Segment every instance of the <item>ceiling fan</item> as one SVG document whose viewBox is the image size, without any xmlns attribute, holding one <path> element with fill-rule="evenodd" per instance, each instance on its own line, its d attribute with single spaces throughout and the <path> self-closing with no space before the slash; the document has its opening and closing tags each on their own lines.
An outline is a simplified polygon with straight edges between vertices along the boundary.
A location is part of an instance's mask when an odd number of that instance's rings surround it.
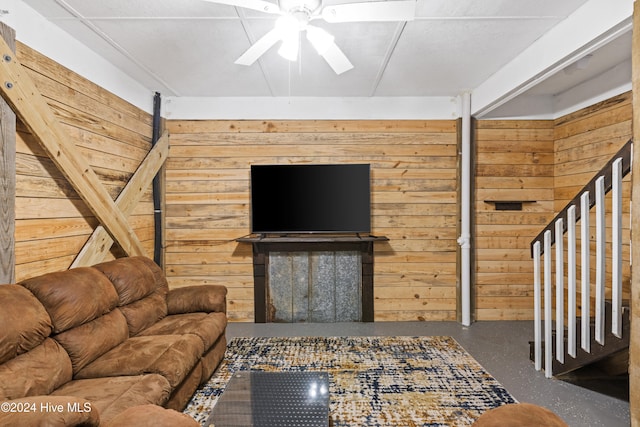
<svg viewBox="0 0 640 427">
<path fill-rule="evenodd" d="M 306 32 L 306 37 L 315 49 L 338 75 L 354 67 L 335 42 L 333 36 L 322 28 L 309 24 L 313 20 L 322 19 L 330 23 L 389 21 L 412 21 L 415 16 L 416 0 L 370 1 L 322 6 L 322 0 L 279 0 L 279 5 L 263 0 L 204 0 L 209 2 L 240 7 L 281 16 L 277 19 L 274 29 L 268 32 L 245 51 L 234 63 L 244 65 L 251 65 L 277 42 L 282 41 L 278 54 L 291 61 L 296 61 L 298 54 L 300 33 Z"/>
</svg>

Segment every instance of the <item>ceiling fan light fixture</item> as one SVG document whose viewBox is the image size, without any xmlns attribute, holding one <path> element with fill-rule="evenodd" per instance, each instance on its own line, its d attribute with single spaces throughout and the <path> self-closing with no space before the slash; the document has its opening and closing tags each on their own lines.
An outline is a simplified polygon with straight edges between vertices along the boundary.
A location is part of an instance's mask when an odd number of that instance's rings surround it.
<svg viewBox="0 0 640 427">
<path fill-rule="evenodd" d="M 291 35 L 282 39 L 282 43 L 277 53 L 282 57 L 288 60 L 293 62 L 297 61 L 298 55 L 298 50 L 299 46 L 297 32 L 294 37 Z"/>
<path fill-rule="evenodd" d="M 324 55 L 328 50 L 334 42 L 334 36 L 330 34 L 325 30 L 321 28 L 312 26 L 307 26 L 306 33 L 307 31 L 307 38 L 313 46 L 319 55 Z"/>
<path fill-rule="evenodd" d="M 282 43 L 277 53 L 282 57 L 292 62 L 296 61 L 298 56 L 299 41 L 300 21 L 291 15 L 283 15 L 276 20 L 275 28 L 279 35 L 282 41 Z"/>
<path fill-rule="evenodd" d="M 276 20 L 275 27 L 282 35 L 284 38 L 291 34 L 299 32 L 299 23 L 297 19 L 291 15 L 286 14 L 281 16 Z"/>
</svg>

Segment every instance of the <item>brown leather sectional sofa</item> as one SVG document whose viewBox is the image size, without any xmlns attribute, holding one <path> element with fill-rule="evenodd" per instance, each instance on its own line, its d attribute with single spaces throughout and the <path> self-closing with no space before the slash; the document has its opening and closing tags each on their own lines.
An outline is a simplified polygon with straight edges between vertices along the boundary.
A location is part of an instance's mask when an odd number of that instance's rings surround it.
<svg viewBox="0 0 640 427">
<path fill-rule="evenodd" d="M 17 284 L 0 285 L 0 425 L 108 425 L 117 418 L 119 424 L 135 417 L 121 415 L 134 414 L 138 408 L 148 414 L 159 413 L 165 423 L 173 415 L 177 426 L 185 420 L 183 415 L 171 410 L 149 411 L 148 403 L 176 410 L 182 410 L 198 386 L 210 377 L 224 356 L 226 345 L 226 287 L 213 285 L 188 287 L 169 290 L 163 271 L 152 261 L 144 257 L 122 258 L 93 266 L 46 274 Z"/>
</svg>

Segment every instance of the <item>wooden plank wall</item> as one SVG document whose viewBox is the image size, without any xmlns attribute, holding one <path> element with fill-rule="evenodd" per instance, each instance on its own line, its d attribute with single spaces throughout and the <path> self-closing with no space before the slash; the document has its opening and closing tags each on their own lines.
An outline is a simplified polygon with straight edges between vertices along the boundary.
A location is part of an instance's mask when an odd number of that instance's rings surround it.
<svg viewBox="0 0 640 427">
<path fill-rule="evenodd" d="M 373 233 L 390 237 L 390 242 L 376 247 L 375 320 L 455 320 L 456 300 L 457 176 L 456 121 L 302 121 L 280 122 L 244 121 L 170 121 L 166 122 L 171 135 L 172 148 L 167 167 L 167 240 L 166 269 L 172 287 L 206 283 L 222 283 L 228 286 L 230 318 L 247 322 L 253 319 L 252 273 L 250 247 L 233 241 L 248 232 L 249 165 L 253 163 L 371 163 L 373 167 Z M 553 121 L 478 121 L 476 130 L 475 229 L 477 233 L 475 266 L 477 320 L 532 318 L 530 240 L 631 135 L 631 96 L 630 92 Z M 108 188 L 115 198 L 150 148 L 151 116 L 18 42 L 17 54 L 69 134 Z M 15 240 L 16 280 L 67 268 L 98 222 L 22 125 L 18 122 L 16 136 L 16 225 Z M 149 191 L 130 219 L 150 257 L 153 252 L 153 209 Z M 523 212 L 499 212 L 485 200 L 536 200 L 525 204 Z M 624 281 L 627 292 L 630 274 L 625 262 Z M 625 201 L 630 199 L 629 177 L 625 182 Z M 628 227 L 623 237 L 628 241 L 630 234 Z M 623 222 L 628 224 L 628 209 Z"/>
<path fill-rule="evenodd" d="M 85 156 L 113 198 L 117 196 L 149 150 L 150 146 L 152 120 L 151 116 L 96 85 L 22 44 L 18 43 L 17 50 L 18 59 L 23 64 L 72 140 Z M 16 149 L 16 281 L 48 272 L 67 269 L 97 224 L 96 219 L 22 124 L 18 122 Z M 130 218 L 130 222 L 149 255 L 153 257 L 153 207 L 149 191 Z M 113 256 L 119 253 L 116 247 Z"/>
<path fill-rule="evenodd" d="M 632 136 L 632 93 L 628 92 L 558 119 L 554 121 L 555 157 L 554 173 L 555 177 L 554 210 L 557 214 L 578 192 Z M 627 175 L 623 182 L 623 290 L 625 297 L 629 298 L 630 282 L 630 216 L 631 176 Z M 606 272 L 607 284 L 610 280 L 611 270 L 611 193 L 606 196 L 607 228 L 606 238 L 608 243 L 606 254 L 607 260 Z M 591 260 L 592 278 L 591 282 L 595 287 L 595 210 L 592 210 L 590 218 L 591 234 Z"/>
<path fill-rule="evenodd" d="M 512 320 L 533 318 L 533 265 L 530 254 L 530 242 L 577 193 L 631 137 L 631 93 L 626 93 L 551 121 L 478 121 L 476 134 L 477 168 L 475 183 L 476 223 L 476 303 L 478 320 Z M 630 176 L 624 179 L 623 208 L 623 256 L 623 279 L 625 295 L 629 297 L 630 277 L 630 226 Z M 500 212 L 484 200 L 530 200 L 536 203 L 524 203 L 522 212 Z M 591 215 L 592 283 L 595 284 L 595 211 Z M 611 242 L 610 216 L 608 223 L 607 242 Z M 611 277 L 610 257 L 607 264 L 607 278 Z M 611 199 L 610 194 L 606 201 L 609 214 Z"/>
<path fill-rule="evenodd" d="M 229 288 L 228 307 L 230 320 L 253 321 L 253 282 L 250 244 L 237 244 L 234 239 L 249 233 L 249 172 L 251 164 L 316 163 L 372 163 L 373 234 L 389 236 L 389 243 L 376 246 L 375 273 L 375 320 L 454 320 L 456 307 L 456 233 L 458 210 L 456 202 L 457 186 L 457 121 L 296 121 L 274 122 L 250 121 L 169 121 L 166 125 L 170 133 L 171 148 L 166 167 L 166 223 L 167 229 L 166 270 L 171 287 L 220 282 Z"/>
<path fill-rule="evenodd" d="M 531 260 L 529 245 L 532 240 L 554 215 L 554 187 L 553 168 L 554 160 L 553 121 L 497 121 L 485 120 L 477 122 L 475 134 L 476 151 L 475 206 L 476 254 L 475 291 L 476 320 L 521 320 L 533 318 L 533 264 Z M 522 211 L 497 211 L 494 204 L 486 201 L 524 201 Z"/>
</svg>

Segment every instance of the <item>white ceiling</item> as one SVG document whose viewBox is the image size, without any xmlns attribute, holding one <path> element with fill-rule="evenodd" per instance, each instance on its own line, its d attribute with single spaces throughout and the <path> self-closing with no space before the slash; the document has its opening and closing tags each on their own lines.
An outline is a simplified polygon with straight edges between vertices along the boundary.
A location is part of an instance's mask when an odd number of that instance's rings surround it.
<svg viewBox="0 0 640 427">
<path fill-rule="evenodd" d="M 329 24 L 322 21 L 313 22 L 334 35 L 337 43 L 355 67 L 341 75 L 336 75 L 303 38 L 301 62 L 291 63 L 280 57 L 274 47 L 252 66 L 235 65 L 234 61 L 255 41 L 274 27 L 276 16 L 200 0 L 23 0 L 26 4 L 149 89 L 171 97 L 417 97 L 454 96 L 475 89 L 589 0 L 417 0 L 417 19 L 409 22 L 343 23 Z M 523 95 L 555 96 L 627 62 L 631 56 L 631 37 L 629 33 L 593 52 L 585 69 L 557 73 Z M 341 2 L 337 0 L 325 0 L 324 4 Z"/>
</svg>

